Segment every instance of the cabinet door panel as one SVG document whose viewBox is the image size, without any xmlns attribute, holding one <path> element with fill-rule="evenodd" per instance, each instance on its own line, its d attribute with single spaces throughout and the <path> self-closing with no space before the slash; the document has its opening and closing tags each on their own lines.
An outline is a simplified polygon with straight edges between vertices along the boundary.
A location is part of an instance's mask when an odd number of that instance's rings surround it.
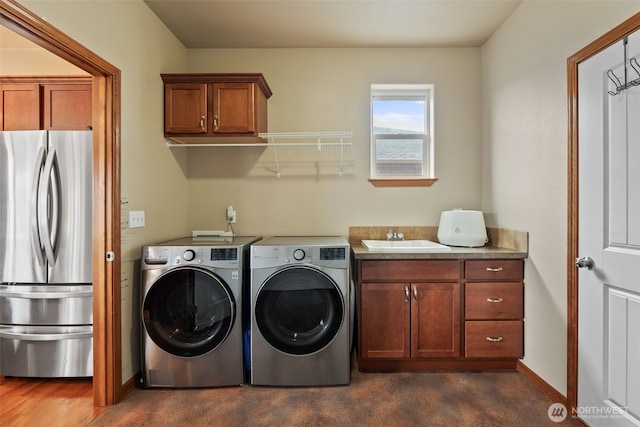
<svg viewBox="0 0 640 427">
<path fill-rule="evenodd" d="M 169 83 L 165 85 L 165 133 L 183 133 L 190 134 L 207 133 L 207 83 Z"/>
<path fill-rule="evenodd" d="M 361 288 L 360 302 L 361 312 L 361 356 L 365 358 L 406 358 L 410 356 L 410 335 L 409 331 L 410 313 L 410 304 L 408 297 L 409 285 L 401 283 L 362 283 Z"/>
<path fill-rule="evenodd" d="M 10 131 L 13 130 L 37 130 L 41 129 L 40 116 L 40 86 L 37 84 L 4 84 L 0 86 L 0 130 Z"/>
<path fill-rule="evenodd" d="M 421 283 L 412 285 L 412 318 L 411 322 L 412 332 L 412 357 L 460 357 L 460 352 L 461 330 L 460 309 L 460 283 Z"/>
<path fill-rule="evenodd" d="M 217 83 L 213 85 L 214 98 L 213 113 L 214 111 L 213 124 L 213 131 L 216 133 L 255 133 L 254 84 L 250 83 Z"/>
<path fill-rule="evenodd" d="M 43 116 L 44 120 L 43 129 L 48 130 L 85 130 L 89 129 L 92 123 L 92 89 L 91 85 L 60 84 L 59 85 L 49 84 L 44 86 L 43 101 Z"/>
</svg>

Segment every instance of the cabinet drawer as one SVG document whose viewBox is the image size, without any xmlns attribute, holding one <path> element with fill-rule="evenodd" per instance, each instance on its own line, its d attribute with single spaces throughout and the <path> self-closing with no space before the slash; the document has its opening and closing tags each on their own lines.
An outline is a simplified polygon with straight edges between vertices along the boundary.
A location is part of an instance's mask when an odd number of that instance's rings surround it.
<svg viewBox="0 0 640 427">
<path fill-rule="evenodd" d="M 495 260 L 471 260 L 465 262 L 465 279 L 470 280 L 522 280 L 524 276 L 524 261 L 519 259 L 515 260 L 503 260 L 497 259 Z"/>
<path fill-rule="evenodd" d="M 522 282 L 492 282 L 472 283 L 468 282 L 465 287 L 465 316 L 466 320 L 473 319 L 523 319 L 523 286 Z"/>
<path fill-rule="evenodd" d="M 505 358 L 523 358 L 523 321 L 465 321 L 465 357 L 476 357 Z"/>
<path fill-rule="evenodd" d="M 460 265 L 458 260 L 364 260 L 361 264 L 361 281 L 414 281 L 437 280 L 460 280 Z"/>
</svg>

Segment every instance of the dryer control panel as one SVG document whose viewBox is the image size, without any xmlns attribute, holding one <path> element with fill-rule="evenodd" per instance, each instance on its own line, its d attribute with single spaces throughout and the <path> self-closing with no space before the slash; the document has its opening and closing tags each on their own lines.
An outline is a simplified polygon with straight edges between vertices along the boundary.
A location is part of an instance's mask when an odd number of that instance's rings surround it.
<svg viewBox="0 0 640 427">
<path fill-rule="evenodd" d="M 349 268 L 348 250 L 347 246 L 326 247 L 310 246 L 252 246 L 251 251 L 251 268 L 265 268 L 277 266 L 283 266 L 291 264 L 311 264 L 318 266 L 332 268 Z"/>
</svg>

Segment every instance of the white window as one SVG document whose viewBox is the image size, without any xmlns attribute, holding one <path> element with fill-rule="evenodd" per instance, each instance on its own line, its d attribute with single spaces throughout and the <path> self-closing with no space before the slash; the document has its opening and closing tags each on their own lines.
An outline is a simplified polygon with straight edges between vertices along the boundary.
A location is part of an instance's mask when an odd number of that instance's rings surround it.
<svg viewBox="0 0 640 427">
<path fill-rule="evenodd" d="M 373 84 L 371 88 L 371 180 L 421 180 L 434 178 L 433 137 L 433 85 L 423 84 Z"/>
</svg>

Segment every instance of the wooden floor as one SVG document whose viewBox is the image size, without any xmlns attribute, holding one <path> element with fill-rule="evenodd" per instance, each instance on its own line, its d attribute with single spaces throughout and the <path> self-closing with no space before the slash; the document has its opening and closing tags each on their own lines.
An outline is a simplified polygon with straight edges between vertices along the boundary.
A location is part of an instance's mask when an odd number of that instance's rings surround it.
<svg viewBox="0 0 640 427">
<path fill-rule="evenodd" d="M 93 388 L 91 379 L 63 379 L 5 378 L 0 376 L 0 426 L 5 427 L 31 426 L 61 427 L 86 426 L 107 408 L 95 408 L 93 404 Z"/>
</svg>

